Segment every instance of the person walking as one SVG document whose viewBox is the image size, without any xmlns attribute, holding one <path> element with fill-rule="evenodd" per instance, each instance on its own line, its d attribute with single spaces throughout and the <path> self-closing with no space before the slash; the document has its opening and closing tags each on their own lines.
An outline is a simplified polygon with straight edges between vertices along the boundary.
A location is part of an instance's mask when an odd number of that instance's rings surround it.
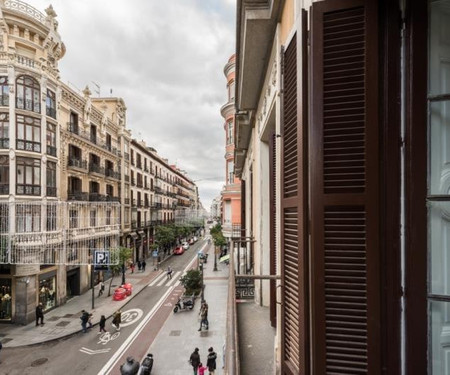
<svg viewBox="0 0 450 375">
<path fill-rule="evenodd" d="M 36 326 L 40 325 L 39 324 L 39 319 L 41 325 L 44 325 L 44 321 L 43 306 L 40 302 L 36 308 L 35 314 L 36 316 Z"/>
<path fill-rule="evenodd" d="M 207 364 L 208 370 L 210 375 L 214 375 L 216 368 L 216 363 L 217 355 L 214 351 L 212 346 L 208 349 Z"/>
<path fill-rule="evenodd" d="M 203 326 L 205 326 L 206 331 L 207 330 L 209 329 L 208 314 L 208 304 L 204 301 L 201 306 L 199 314 L 201 319 L 200 320 L 200 326 L 198 330 L 199 331 L 201 331 Z"/>
<path fill-rule="evenodd" d="M 199 366 L 201 362 L 200 360 L 199 349 L 197 348 L 196 347 L 194 351 L 191 355 L 189 361 L 193 368 L 194 375 L 197 375 L 197 371 Z"/>
<path fill-rule="evenodd" d="M 118 332 L 120 329 L 121 317 L 121 313 L 120 309 L 115 312 L 112 323 L 115 327 Z"/>
<path fill-rule="evenodd" d="M 105 315 L 101 315 L 100 321 L 99 324 L 99 335 L 101 332 L 105 332 L 106 334 L 105 324 L 106 326 L 106 319 Z"/>
<path fill-rule="evenodd" d="M 134 358 L 130 356 L 131 357 L 127 357 L 126 362 L 120 366 L 120 374 L 123 375 L 137 375 L 139 371 L 140 365 L 139 367 L 139 362 L 134 359 Z"/>
<path fill-rule="evenodd" d="M 137 261 L 138 271 L 141 271 L 142 265 L 141 261 L 139 260 Z"/>
<path fill-rule="evenodd" d="M 172 273 L 173 271 L 170 266 L 168 266 L 167 273 L 167 278 L 169 281 L 172 277 Z"/>
<path fill-rule="evenodd" d="M 87 311 L 83 310 L 82 311 L 82 315 L 80 317 L 83 334 L 87 332 L 87 326 L 89 319 L 89 313 Z"/>
<path fill-rule="evenodd" d="M 133 263 L 131 263 L 130 267 L 132 275 L 134 272 L 135 268 L 135 264 Z"/>
<path fill-rule="evenodd" d="M 142 362 L 141 366 L 141 370 L 140 375 L 150 375 L 153 365 L 153 355 L 150 353 L 149 352 Z"/>
<path fill-rule="evenodd" d="M 103 281 L 101 281 L 99 285 L 99 291 L 98 296 L 99 298 L 102 294 L 103 295 L 105 289 L 105 285 Z"/>
<path fill-rule="evenodd" d="M 145 272 L 146 264 L 145 258 L 142 262 L 142 271 Z"/>
</svg>

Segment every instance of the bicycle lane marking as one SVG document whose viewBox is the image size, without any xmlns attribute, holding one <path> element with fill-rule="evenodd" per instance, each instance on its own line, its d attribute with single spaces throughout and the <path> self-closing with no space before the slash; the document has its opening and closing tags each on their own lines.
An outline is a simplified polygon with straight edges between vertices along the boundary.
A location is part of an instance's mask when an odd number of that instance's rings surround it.
<svg viewBox="0 0 450 375">
<path fill-rule="evenodd" d="M 116 374 L 120 373 L 120 366 L 125 362 L 127 357 L 131 356 L 137 359 L 144 357 L 147 353 L 147 349 L 153 342 L 169 317 L 173 312 L 173 306 L 176 302 L 183 291 L 183 287 L 171 287 L 174 289 L 166 297 L 159 306 L 157 310 L 136 335 L 130 344 L 125 349 L 109 368 L 107 372 L 101 372 L 98 374 Z"/>
</svg>

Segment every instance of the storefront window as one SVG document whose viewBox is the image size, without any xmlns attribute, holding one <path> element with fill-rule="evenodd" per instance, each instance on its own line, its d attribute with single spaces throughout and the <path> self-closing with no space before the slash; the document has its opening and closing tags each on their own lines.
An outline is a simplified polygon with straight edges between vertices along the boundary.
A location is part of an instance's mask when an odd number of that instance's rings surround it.
<svg viewBox="0 0 450 375">
<path fill-rule="evenodd" d="M 0 279 L 0 320 L 11 320 L 12 314 L 12 304 L 11 283 L 11 279 Z"/>
<path fill-rule="evenodd" d="M 53 308 L 56 304 L 56 277 L 54 276 L 44 279 L 40 279 L 39 286 L 39 302 L 42 303 L 44 311 Z"/>
</svg>

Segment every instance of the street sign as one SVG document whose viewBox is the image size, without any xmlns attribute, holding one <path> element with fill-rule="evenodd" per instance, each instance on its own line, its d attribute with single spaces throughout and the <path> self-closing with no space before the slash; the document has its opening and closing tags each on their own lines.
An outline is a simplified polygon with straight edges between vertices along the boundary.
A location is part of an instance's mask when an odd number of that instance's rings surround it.
<svg viewBox="0 0 450 375">
<path fill-rule="evenodd" d="M 98 250 L 94 251 L 94 269 L 97 270 L 107 270 L 110 263 L 110 255 L 109 251 L 102 250 L 102 251 Z"/>
</svg>

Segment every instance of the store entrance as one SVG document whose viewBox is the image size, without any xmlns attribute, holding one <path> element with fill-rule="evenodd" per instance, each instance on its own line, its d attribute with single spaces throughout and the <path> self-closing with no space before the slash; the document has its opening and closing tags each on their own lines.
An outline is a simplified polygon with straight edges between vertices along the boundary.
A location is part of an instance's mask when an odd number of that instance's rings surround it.
<svg viewBox="0 0 450 375">
<path fill-rule="evenodd" d="M 67 286 L 66 291 L 67 295 L 67 299 L 69 299 L 77 295 L 80 295 L 80 275 L 79 268 L 75 270 L 69 271 L 67 274 Z"/>
</svg>

